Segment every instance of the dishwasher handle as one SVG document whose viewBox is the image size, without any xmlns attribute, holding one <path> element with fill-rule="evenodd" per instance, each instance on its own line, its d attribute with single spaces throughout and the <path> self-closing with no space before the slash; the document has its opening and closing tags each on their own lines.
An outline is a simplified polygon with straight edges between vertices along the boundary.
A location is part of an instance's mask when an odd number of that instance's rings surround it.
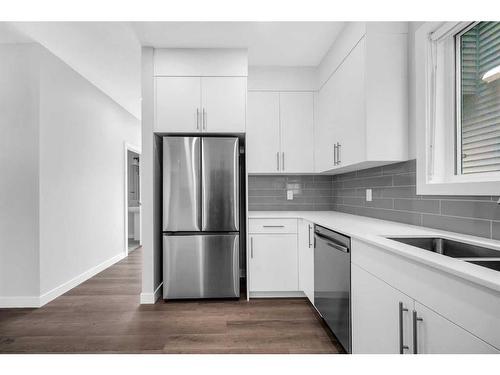
<svg viewBox="0 0 500 375">
<path fill-rule="evenodd" d="M 345 253 L 349 253 L 349 247 L 344 246 L 336 243 L 332 241 L 333 240 L 329 238 L 321 235 L 316 232 L 314 236 L 326 243 L 326 245 L 327 245 L 337 250 L 341 251 Z"/>
<path fill-rule="evenodd" d="M 343 246 L 330 242 L 326 242 L 327 245 L 337 250 L 347 253 L 349 252 L 349 249 L 347 247 Z"/>
</svg>

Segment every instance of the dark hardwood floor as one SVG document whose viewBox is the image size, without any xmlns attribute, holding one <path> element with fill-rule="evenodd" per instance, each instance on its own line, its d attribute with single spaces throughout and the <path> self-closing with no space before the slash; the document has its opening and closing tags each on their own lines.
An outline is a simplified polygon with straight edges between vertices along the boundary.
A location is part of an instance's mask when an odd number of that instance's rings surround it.
<svg viewBox="0 0 500 375">
<path fill-rule="evenodd" d="M 337 353 L 343 351 L 327 331 L 318 315 L 305 299 L 266 299 L 226 301 L 202 301 L 168 302 L 160 301 L 153 305 L 139 305 L 139 297 L 141 286 L 141 249 L 137 249 L 128 257 L 39 309 L 0 309 L 0 353 Z"/>
</svg>

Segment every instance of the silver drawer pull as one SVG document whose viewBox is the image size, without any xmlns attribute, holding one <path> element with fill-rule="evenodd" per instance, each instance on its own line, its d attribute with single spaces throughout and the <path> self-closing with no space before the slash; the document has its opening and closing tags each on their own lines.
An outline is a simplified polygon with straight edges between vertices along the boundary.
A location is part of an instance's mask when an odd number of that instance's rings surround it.
<svg viewBox="0 0 500 375">
<path fill-rule="evenodd" d="M 283 228 L 286 226 L 282 225 L 263 225 L 264 228 Z"/>
</svg>

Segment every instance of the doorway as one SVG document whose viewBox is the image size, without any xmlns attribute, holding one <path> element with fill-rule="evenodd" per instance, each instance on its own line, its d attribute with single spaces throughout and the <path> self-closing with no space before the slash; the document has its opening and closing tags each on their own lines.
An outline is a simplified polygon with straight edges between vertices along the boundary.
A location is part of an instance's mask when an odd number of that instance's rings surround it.
<svg viewBox="0 0 500 375">
<path fill-rule="evenodd" d="M 125 145 L 126 157 L 125 183 L 126 189 L 126 211 L 125 216 L 126 250 L 127 254 L 139 248 L 142 244 L 141 237 L 141 217 L 140 184 L 140 153 L 131 146 Z"/>
</svg>

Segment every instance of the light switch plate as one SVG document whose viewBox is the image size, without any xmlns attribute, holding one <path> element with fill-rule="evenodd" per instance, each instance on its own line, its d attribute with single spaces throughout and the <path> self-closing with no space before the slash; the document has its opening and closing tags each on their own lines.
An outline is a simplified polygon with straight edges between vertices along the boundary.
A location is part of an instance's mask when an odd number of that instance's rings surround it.
<svg viewBox="0 0 500 375">
<path fill-rule="evenodd" d="M 287 200 L 293 200 L 293 190 L 287 190 Z"/>
<path fill-rule="evenodd" d="M 366 189 L 366 200 L 367 202 L 371 202 L 372 200 L 372 189 Z"/>
</svg>

